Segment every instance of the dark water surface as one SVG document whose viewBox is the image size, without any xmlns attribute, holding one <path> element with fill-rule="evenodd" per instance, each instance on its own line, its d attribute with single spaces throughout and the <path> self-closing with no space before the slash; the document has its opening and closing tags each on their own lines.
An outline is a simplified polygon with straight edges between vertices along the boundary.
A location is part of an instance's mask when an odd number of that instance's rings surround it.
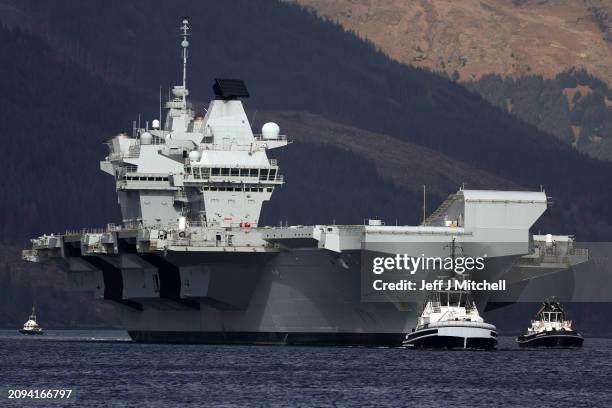
<svg viewBox="0 0 612 408">
<path fill-rule="evenodd" d="M 549 406 L 553 407 L 608 406 L 612 405 L 612 339 L 586 339 L 583 350 L 519 350 L 511 337 L 502 337 L 497 352 L 434 352 L 380 348 L 337 348 L 258 346 L 149 345 L 131 343 L 124 331 L 51 331 L 43 336 L 25 337 L 14 331 L 0 331 L 0 387 L 73 388 L 77 399 L 71 402 L 0 402 L 0 406 L 69 406 L 73 407 L 130 406 L 165 407 L 210 406 L 457 406 L 485 407 L 494 406 Z"/>
</svg>

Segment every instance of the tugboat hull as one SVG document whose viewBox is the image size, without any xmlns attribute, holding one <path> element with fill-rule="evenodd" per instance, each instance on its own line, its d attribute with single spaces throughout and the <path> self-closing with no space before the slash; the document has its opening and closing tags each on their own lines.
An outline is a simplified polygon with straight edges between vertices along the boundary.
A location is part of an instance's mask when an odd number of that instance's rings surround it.
<svg viewBox="0 0 612 408">
<path fill-rule="evenodd" d="M 39 331 L 25 330 L 21 329 L 18 331 L 22 334 L 27 335 L 41 335 L 45 333 L 43 331 Z"/>
<path fill-rule="evenodd" d="M 582 347 L 584 339 L 580 334 L 574 331 L 563 332 L 553 331 L 546 331 L 546 332 L 528 335 L 522 335 L 517 338 L 518 345 L 522 348 L 536 348 L 540 347 L 545 348 L 578 348 Z"/>
<path fill-rule="evenodd" d="M 493 325 L 482 324 L 475 326 L 445 326 L 434 328 L 430 327 L 414 331 L 408 335 L 402 345 L 416 349 L 433 350 L 494 350 L 497 344 L 497 334 Z"/>
</svg>

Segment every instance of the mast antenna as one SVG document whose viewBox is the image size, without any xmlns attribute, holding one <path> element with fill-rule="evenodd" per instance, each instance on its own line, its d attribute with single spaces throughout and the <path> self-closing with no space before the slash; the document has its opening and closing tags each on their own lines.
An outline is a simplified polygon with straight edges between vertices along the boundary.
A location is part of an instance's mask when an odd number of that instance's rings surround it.
<svg viewBox="0 0 612 408">
<path fill-rule="evenodd" d="M 183 106 L 186 110 L 187 106 L 186 98 L 187 90 L 186 86 L 187 70 L 187 63 L 188 51 L 189 43 L 187 39 L 189 35 L 188 30 L 190 29 L 189 20 L 188 16 L 184 16 L 182 20 L 181 33 L 182 40 L 181 45 L 183 49 L 183 93 L 182 91 Z"/>
<path fill-rule="evenodd" d="M 426 223 L 427 218 L 426 213 L 427 208 L 426 205 L 426 185 L 423 185 L 423 218 L 422 225 L 425 225 Z"/>
</svg>

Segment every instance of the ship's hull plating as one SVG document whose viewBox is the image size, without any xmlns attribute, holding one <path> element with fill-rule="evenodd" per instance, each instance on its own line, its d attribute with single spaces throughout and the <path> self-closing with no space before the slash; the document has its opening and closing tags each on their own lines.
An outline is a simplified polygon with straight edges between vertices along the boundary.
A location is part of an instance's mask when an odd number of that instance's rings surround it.
<svg viewBox="0 0 612 408">
<path fill-rule="evenodd" d="M 379 346 L 396 347 L 401 346 L 404 337 L 404 333 L 360 333 L 288 332 L 184 332 L 156 331 L 127 331 L 134 341 L 146 343 L 206 344 L 260 345 L 290 345 L 313 346 Z"/>
<path fill-rule="evenodd" d="M 45 333 L 41 330 L 42 331 L 37 331 L 20 329 L 19 331 L 21 334 L 28 335 L 42 335 Z"/>
<path fill-rule="evenodd" d="M 93 291 L 97 298 L 112 301 L 124 326 L 134 341 L 162 343 L 313 345 L 364 346 L 400 346 L 405 335 L 415 324 L 423 297 L 419 292 L 407 302 L 363 302 L 362 295 L 361 251 L 344 251 L 340 254 L 319 248 L 293 248 L 274 253 L 220 253 L 210 254 L 190 252 L 159 254 L 140 254 L 130 250 L 113 257 L 104 255 L 77 258 L 85 262 L 70 262 L 69 275 L 78 288 Z M 468 348 L 488 349 L 495 346 L 496 340 L 474 340 L 468 342 Z"/>
<path fill-rule="evenodd" d="M 543 331 L 545 332 L 528 335 L 522 335 L 517 338 L 518 345 L 522 348 L 579 348 L 583 346 L 584 338 L 580 334 L 575 331 Z"/>
<path fill-rule="evenodd" d="M 134 341 L 158 343 L 232 344 L 318 345 L 330 346 L 400 346 L 405 334 L 416 320 L 420 298 L 410 305 L 405 303 L 400 307 L 390 302 L 362 302 L 361 287 L 360 253 L 342 254 L 343 261 L 339 262 L 339 254 L 315 248 L 283 251 L 271 257 L 253 257 L 241 259 L 241 255 L 233 255 L 233 260 L 198 258 L 195 254 L 167 258 L 179 267 L 181 279 L 181 297 L 196 303 L 198 307 L 191 307 L 166 299 L 156 298 L 153 292 L 148 298 L 144 286 L 149 286 L 145 273 L 145 282 L 141 271 L 123 270 L 123 293 L 138 293 L 138 297 L 128 298 L 132 302 L 136 302 L 141 307 L 134 307 L 118 302 L 113 302 L 126 329 Z M 235 294 L 239 287 L 243 292 L 241 297 L 227 298 L 226 293 Z M 234 275 L 233 279 L 226 279 L 227 274 Z M 253 286 L 248 290 L 243 289 L 248 285 Z"/>
</svg>

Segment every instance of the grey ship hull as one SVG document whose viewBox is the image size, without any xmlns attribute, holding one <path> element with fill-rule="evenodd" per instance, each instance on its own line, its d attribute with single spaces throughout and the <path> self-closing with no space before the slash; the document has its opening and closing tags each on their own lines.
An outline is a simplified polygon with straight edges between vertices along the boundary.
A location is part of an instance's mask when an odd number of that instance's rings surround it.
<svg viewBox="0 0 612 408">
<path fill-rule="evenodd" d="M 279 228 L 223 228 L 189 227 L 183 235 L 174 230 L 161 231 L 154 228 L 109 227 L 105 230 L 71 233 L 59 236 L 43 236 L 33 241 L 33 250 L 24 250 L 23 259 L 36 262 L 56 262 L 67 271 L 71 281 L 78 290 L 93 292 L 95 298 L 113 303 L 126 329 L 135 341 L 179 343 L 377 346 L 400 346 L 405 335 L 415 324 L 425 292 L 417 291 L 405 297 L 387 293 L 370 298 L 368 279 L 373 277 L 372 271 L 362 271 L 361 263 L 367 264 L 371 253 L 440 256 L 446 256 L 448 241 L 458 236 L 467 254 L 487 254 L 486 267 L 479 279 L 493 280 L 518 274 L 512 269 L 516 261 L 529 251 L 525 229 L 497 228 L 495 237 L 505 237 L 506 241 L 486 240 L 491 231 L 476 224 L 471 228 L 428 226 L 303 226 Z M 526 210 L 531 211 L 523 224 L 528 227 L 544 208 L 544 201 L 510 200 L 517 193 L 498 193 L 496 200 L 475 200 L 473 207 L 488 206 L 488 212 L 510 213 L 515 210 L 525 216 Z M 480 291 L 480 308 L 495 299 Z M 520 273 L 518 279 L 530 279 L 526 273 Z"/>
<path fill-rule="evenodd" d="M 147 294 L 142 289 L 148 284 L 139 270 L 115 271 L 116 277 L 121 274 L 123 286 L 121 300 L 114 303 L 124 326 L 134 341 L 162 343 L 247 344 L 378 346 L 400 346 L 405 332 L 414 324 L 417 313 L 418 303 L 401 310 L 391 303 L 362 303 L 360 270 L 358 263 L 347 269 L 337 263 L 337 254 L 317 248 L 305 249 L 294 249 L 274 254 L 227 254 L 226 259 L 219 259 L 219 254 L 213 254 L 207 262 L 205 255 L 181 254 L 171 257 L 178 267 L 174 272 L 169 264 L 160 267 L 171 273 L 179 273 L 181 278 L 180 286 L 171 287 L 160 272 L 161 281 L 160 296 L 156 296 L 155 289 Z M 146 257 L 151 264 L 171 262 L 157 255 L 158 261 Z M 107 292 L 104 296 L 119 298 Z M 200 263 L 193 263 L 198 257 L 202 258 Z M 352 259 L 360 259 L 356 252 Z"/>
</svg>

